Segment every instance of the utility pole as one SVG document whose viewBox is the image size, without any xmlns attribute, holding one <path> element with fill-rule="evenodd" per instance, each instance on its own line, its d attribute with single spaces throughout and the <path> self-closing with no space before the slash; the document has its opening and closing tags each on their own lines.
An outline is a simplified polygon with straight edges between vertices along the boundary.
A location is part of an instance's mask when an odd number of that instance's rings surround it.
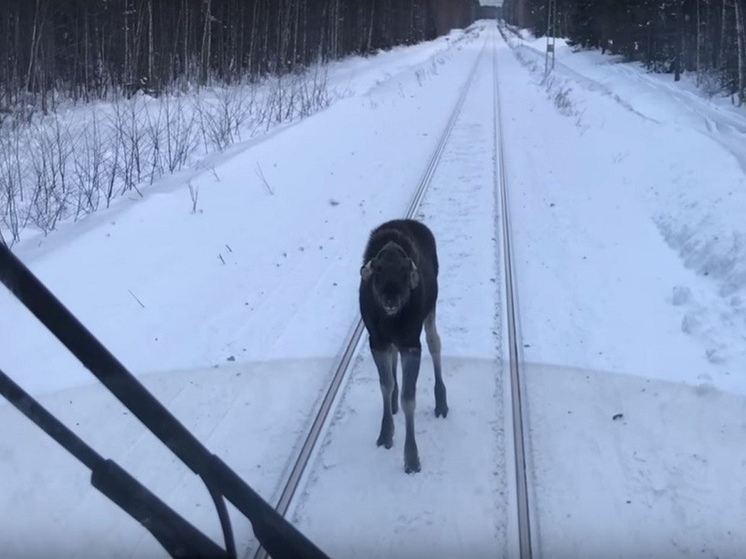
<svg viewBox="0 0 746 559">
<path fill-rule="evenodd" d="M 555 42 L 557 31 L 557 0 L 547 0 L 547 30 L 546 35 L 547 41 L 545 59 L 545 76 L 549 74 L 554 67 L 555 61 Z"/>
</svg>

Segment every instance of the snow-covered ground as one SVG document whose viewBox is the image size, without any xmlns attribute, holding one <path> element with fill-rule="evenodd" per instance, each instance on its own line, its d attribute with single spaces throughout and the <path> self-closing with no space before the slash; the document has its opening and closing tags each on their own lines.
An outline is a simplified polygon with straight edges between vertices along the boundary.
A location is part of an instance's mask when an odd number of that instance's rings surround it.
<svg viewBox="0 0 746 559">
<path fill-rule="evenodd" d="M 143 194 L 36 240 L 19 243 L 13 250 L 108 347 L 208 446 L 273 503 L 357 311 L 357 273 L 367 232 L 379 222 L 402 215 L 468 74 L 481 54 L 475 80 L 419 215 L 438 236 L 442 272 L 439 317 L 451 411 L 445 421 L 433 417 L 431 362 L 423 358 L 417 415 L 422 474 L 405 477 L 402 465 L 403 422 L 399 416 L 393 449 L 375 448 L 381 397 L 369 353 L 362 351 L 291 518 L 332 556 L 409 556 L 422 549 L 434 556 L 508 556 L 511 550 L 510 439 L 505 427 L 499 257 L 496 246 L 492 55 L 497 56 L 512 216 L 526 389 L 532 512 L 537 549 L 546 557 L 735 557 L 745 546 L 746 468 L 746 253 L 743 245 L 746 193 L 742 154 L 746 113 L 697 94 L 690 87 L 601 55 L 560 46 L 552 79 L 543 81 L 542 42 L 511 36 L 509 48 L 492 22 L 479 22 L 468 32 L 376 57 L 335 63 L 329 80 L 347 93 L 331 107 L 302 122 L 233 147 L 200 167 L 159 180 Z M 88 473 L 12 408 L 0 405 L 0 488 L 0 545 L 11 557 L 48 553 L 73 557 L 156 555 L 159 548 L 147 533 L 88 486 Z M 209 498 L 194 477 L 137 424 L 4 290 L 0 290 L 0 366 L 104 455 L 117 461 L 218 542 L 219 529 Z M 242 552 L 255 545 L 248 525 L 236 525 Z M 200 190 L 195 214 L 186 180 Z M 254 171 L 259 163 L 269 188 Z"/>
<path fill-rule="evenodd" d="M 746 390 L 746 241 L 743 216 L 746 209 L 746 122 L 743 111 L 693 93 L 689 78 L 679 85 L 669 76 L 648 75 L 642 68 L 596 52 L 574 52 L 559 42 L 554 74 L 542 84 L 558 110 L 537 103 L 530 106 L 534 127 L 520 121 L 509 139 L 523 138 L 533 149 L 510 155 L 516 181 L 534 188 L 515 188 L 518 214 L 524 206 L 533 219 L 553 227 L 515 232 L 519 240 L 551 233 L 552 238 L 536 238 L 548 256 L 525 264 L 565 270 L 559 277 L 575 284 L 578 299 L 593 292 L 592 300 L 563 301 L 564 312 L 552 314 L 545 326 L 574 334 L 573 307 L 592 305 L 601 320 L 582 320 L 588 333 L 579 339 L 562 341 L 568 358 L 559 360 L 536 343 L 526 359 L 613 370 L 712 385 L 742 393 Z M 519 58 L 539 83 L 544 70 L 543 40 L 522 41 L 509 34 Z M 546 309 L 546 300 L 532 300 L 525 303 Z M 554 298 L 552 290 L 542 289 L 543 296 Z M 520 84 L 515 98 L 525 97 Z M 560 120 L 557 110 L 570 117 Z"/>
</svg>

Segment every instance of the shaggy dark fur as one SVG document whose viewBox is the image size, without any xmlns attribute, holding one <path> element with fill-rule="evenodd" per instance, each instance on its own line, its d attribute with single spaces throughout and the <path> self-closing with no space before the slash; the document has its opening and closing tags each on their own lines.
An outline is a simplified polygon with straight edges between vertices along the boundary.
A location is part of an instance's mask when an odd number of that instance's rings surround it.
<svg viewBox="0 0 746 559">
<path fill-rule="evenodd" d="M 389 448 L 393 445 L 394 424 L 393 415 L 398 411 L 397 352 L 402 357 L 402 382 L 401 405 L 405 415 L 406 430 L 404 451 L 405 471 L 409 473 L 420 471 L 420 462 L 414 432 L 415 393 L 421 358 L 420 336 L 424 325 L 428 347 L 433 360 L 435 377 L 435 413 L 437 417 L 446 417 L 448 410 L 445 386 L 442 379 L 440 352 L 440 340 L 436 327 L 436 303 L 438 292 L 438 263 L 435 239 L 431 231 L 423 224 L 414 220 L 393 220 L 383 224 L 372 231 L 364 253 L 364 263 L 360 271 L 359 303 L 364 323 L 368 332 L 371 351 L 378 370 L 383 400 L 383 416 L 377 445 Z"/>
</svg>

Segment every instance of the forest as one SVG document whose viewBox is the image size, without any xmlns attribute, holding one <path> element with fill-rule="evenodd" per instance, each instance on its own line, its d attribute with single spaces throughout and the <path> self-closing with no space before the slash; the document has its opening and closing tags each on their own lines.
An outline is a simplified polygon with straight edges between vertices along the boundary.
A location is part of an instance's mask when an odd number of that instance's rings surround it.
<svg viewBox="0 0 746 559">
<path fill-rule="evenodd" d="M 709 93 L 722 92 L 733 95 L 740 105 L 746 100 L 746 34 L 744 30 L 746 19 L 746 0 L 554 0 L 556 12 L 556 36 L 566 37 L 574 45 L 586 48 L 597 48 L 622 56 L 627 60 L 643 62 L 650 71 L 671 73 L 677 81 L 683 72 L 696 73 L 697 83 Z M 546 0 L 504 0 L 503 16 L 509 23 L 530 29 L 540 37 L 547 33 L 550 1 Z"/>
<path fill-rule="evenodd" d="M 0 13 L 0 110 L 8 110 L 22 103 L 32 102 L 47 112 L 54 93 L 76 101 L 107 98 L 113 91 L 128 94 L 138 90 L 157 95 L 170 88 L 258 79 L 266 75 L 299 71 L 311 64 L 354 54 L 366 55 L 395 45 L 416 43 L 448 32 L 451 28 L 468 26 L 475 18 L 478 0 L 175 0 L 167 2 L 148 0 L 4 0 Z"/>
<path fill-rule="evenodd" d="M 148 0 L 4 0 L 0 13 L 0 117 L 21 106 L 50 111 L 58 98 L 87 101 L 142 91 L 152 95 L 209 84 L 258 80 L 265 76 L 303 71 L 314 62 L 324 62 L 353 54 L 366 55 L 401 44 L 412 44 L 447 33 L 450 29 L 466 27 L 481 14 L 479 0 L 175 0 L 171 3 Z M 549 5 L 555 4 L 556 34 L 583 48 L 598 48 L 644 64 L 652 71 L 673 73 L 677 79 L 682 72 L 696 72 L 698 84 L 710 91 L 733 94 L 741 104 L 746 97 L 746 0 L 505 0 L 501 14 L 511 24 L 529 28 L 540 37 L 547 33 Z"/>
</svg>

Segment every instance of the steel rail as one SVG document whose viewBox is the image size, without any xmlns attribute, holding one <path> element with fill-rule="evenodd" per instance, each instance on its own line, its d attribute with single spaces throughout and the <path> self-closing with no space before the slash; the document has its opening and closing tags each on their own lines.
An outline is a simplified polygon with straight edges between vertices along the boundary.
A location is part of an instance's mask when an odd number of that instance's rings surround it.
<svg viewBox="0 0 746 559">
<path fill-rule="evenodd" d="M 532 549 L 526 452 L 524 441 L 523 406 L 521 379 L 521 366 L 517 325 L 516 294 L 513 259 L 507 174 L 506 170 L 498 71 L 496 42 L 493 34 L 494 123 L 495 143 L 496 152 L 494 180 L 502 212 L 501 229 L 506 296 L 506 315 L 508 330 L 508 357 L 510 373 L 510 384 L 516 482 L 516 491 L 519 549 L 521 559 L 532 559 Z"/>
</svg>

